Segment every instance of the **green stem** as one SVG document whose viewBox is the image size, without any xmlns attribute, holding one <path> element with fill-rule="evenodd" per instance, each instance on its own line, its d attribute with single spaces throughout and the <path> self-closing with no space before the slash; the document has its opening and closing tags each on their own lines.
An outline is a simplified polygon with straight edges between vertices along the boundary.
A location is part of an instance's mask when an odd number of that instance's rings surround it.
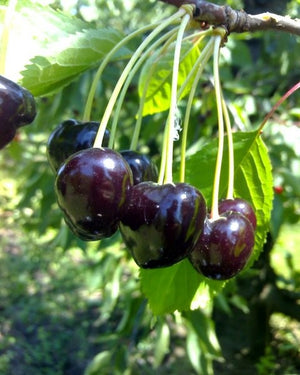
<svg viewBox="0 0 300 375">
<path fill-rule="evenodd" d="M 142 122 L 144 105 L 146 100 L 146 97 L 149 85 L 151 81 L 151 78 L 154 72 L 160 57 L 169 46 L 170 44 L 173 40 L 174 33 L 177 33 L 178 29 L 178 27 L 175 28 L 168 33 L 172 34 L 172 37 L 170 37 L 159 52 L 159 53 L 156 59 L 152 63 L 147 75 L 140 100 L 139 107 L 137 115 L 137 120 L 135 126 L 131 143 L 130 148 L 131 150 L 135 150 L 137 147 Z"/>
<path fill-rule="evenodd" d="M 165 126 L 163 138 L 162 150 L 161 161 L 159 171 L 158 184 L 160 184 L 160 185 L 164 183 L 164 178 L 166 169 L 167 159 L 168 141 L 168 130 L 167 126 Z"/>
<path fill-rule="evenodd" d="M 225 123 L 227 133 L 228 143 L 228 157 L 229 163 L 228 182 L 228 186 L 226 198 L 229 199 L 233 199 L 234 193 L 234 155 L 233 138 L 231 125 L 230 121 L 230 117 L 228 111 L 224 98 L 222 93 L 222 106 Z"/>
<path fill-rule="evenodd" d="M 186 155 L 187 137 L 189 122 L 190 115 L 194 97 L 197 86 L 202 74 L 204 68 L 207 63 L 213 52 L 214 38 L 211 38 L 201 53 L 196 62 L 192 70 L 194 75 L 196 68 L 197 70 L 196 76 L 194 78 L 193 82 L 188 99 L 183 126 L 181 149 L 180 174 L 180 182 L 185 182 L 185 163 Z M 184 91 L 180 89 L 178 96 L 180 95 L 180 91 Z M 188 76 L 186 80 L 188 80 Z"/>
<path fill-rule="evenodd" d="M 166 135 L 167 140 L 166 161 L 166 166 L 164 180 L 164 184 L 173 182 L 172 168 L 173 162 L 173 148 L 174 126 L 176 113 L 177 101 L 177 93 L 178 77 L 180 57 L 181 46 L 184 32 L 191 18 L 190 14 L 187 13 L 183 18 L 180 27 L 178 31 L 174 54 L 173 69 L 172 75 L 171 92 L 171 97 L 169 114 L 166 127 L 167 128 Z"/>
<path fill-rule="evenodd" d="M 153 64 L 151 67 L 144 86 L 142 94 L 139 101 L 139 105 L 136 122 L 135 125 L 132 138 L 130 145 L 130 150 L 136 150 L 138 145 L 138 141 L 140 133 L 142 123 L 143 115 L 143 111 L 146 100 L 146 97 L 148 89 L 150 83 L 150 79 L 153 73 L 154 69 Z"/>
<path fill-rule="evenodd" d="M 113 148 L 115 136 L 116 131 L 120 113 L 125 96 L 129 86 L 132 80 L 139 69 L 146 59 L 151 53 L 153 51 L 162 43 L 175 33 L 177 29 L 172 30 L 165 34 L 151 45 L 143 54 L 133 67 L 128 76 L 120 93 L 115 111 L 115 113 L 110 133 L 110 139 L 108 147 Z"/>
<path fill-rule="evenodd" d="M 12 21 L 16 6 L 17 2 L 17 0 L 10 0 L 7 6 L 6 12 L 5 13 L 5 17 L 3 25 L 2 37 L 0 43 L 1 48 L 0 59 L 0 74 L 5 74 L 6 57 L 7 53 L 9 38 L 9 34 Z"/>
<path fill-rule="evenodd" d="M 219 195 L 219 191 L 221 171 L 223 154 L 224 138 L 224 127 L 222 107 L 222 98 L 220 81 L 219 72 L 219 59 L 221 39 L 222 39 L 220 35 L 215 35 L 214 56 L 213 66 L 214 76 L 214 80 L 216 99 L 218 118 L 218 129 L 219 133 L 218 140 L 218 149 L 216 162 L 214 179 L 213 188 L 212 202 L 211 211 L 211 219 L 214 220 L 219 217 L 218 203 Z"/>
<path fill-rule="evenodd" d="M 202 52 L 193 66 L 185 80 L 178 91 L 177 99 L 179 100 L 181 97 L 184 91 L 191 80 L 194 80 L 194 76 L 198 68 L 198 61 L 202 59 L 201 54 L 202 56 Z M 201 39 L 200 37 L 198 41 L 197 39 L 196 45 L 201 42 L 204 37 L 212 34 L 213 30 L 211 29 L 209 29 L 201 32 Z M 190 52 L 195 46 L 194 44 L 193 47 L 188 51 L 187 56 Z"/>
<path fill-rule="evenodd" d="M 84 111 L 83 117 L 83 121 L 85 122 L 90 120 L 91 111 L 93 102 L 95 95 L 96 89 L 103 72 L 107 65 L 110 61 L 114 54 L 125 45 L 133 38 L 154 28 L 158 25 L 157 21 L 156 23 L 149 25 L 145 26 L 133 32 L 124 38 L 116 45 L 114 47 L 105 57 L 99 67 L 96 73 L 91 86 L 87 99 Z"/>
<path fill-rule="evenodd" d="M 148 36 L 141 44 L 132 56 L 122 73 L 114 89 L 106 108 L 99 127 L 94 143 L 94 147 L 101 148 L 102 142 L 107 125 L 114 106 L 118 95 L 127 77 L 131 70 L 143 51 L 158 34 L 164 29 L 168 26 L 182 17 L 186 12 L 184 9 L 179 9 L 174 15 L 165 20 L 152 31 Z"/>
</svg>

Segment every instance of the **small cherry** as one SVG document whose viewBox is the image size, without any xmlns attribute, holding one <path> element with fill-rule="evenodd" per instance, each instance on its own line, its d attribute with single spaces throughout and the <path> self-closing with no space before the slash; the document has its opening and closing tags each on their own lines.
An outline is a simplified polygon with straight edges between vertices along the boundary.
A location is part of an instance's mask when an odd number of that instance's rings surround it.
<svg viewBox="0 0 300 375">
<path fill-rule="evenodd" d="M 225 280 L 233 277 L 239 273 L 245 266 L 253 251 L 254 243 L 255 239 L 253 227 L 249 220 L 241 214 L 233 211 L 228 211 L 223 213 L 216 219 L 212 220 L 207 218 L 205 222 L 203 231 L 191 253 L 189 255 L 189 259 L 194 268 L 200 273 L 209 278 L 217 280 Z"/>
<path fill-rule="evenodd" d="M 227 211 L 230 211 L 237 212 L 243 215 L 250 221 L 252 225 L 254 230 L 256 229 L 257 221 L 255 213 L 251 205 L 246 201 L 240 198 L 235 198 L 233 199 L 225 199 L 220 201 L 218 205 L 219 213 L 223 213 Z"/>
<path fill-rule="evenodd" d="M 92 147 L 99 127 L 99 122 L 89 121 L 91 122 L 81 122 L 74 119 L 70 119 L 62 122 L 51 134 L 48 140 L 47 147 L 47 154 L 48 160 L 53 171 L 56 172 L 65 160 L 70 156 L 78 151 Z M 103 147 L 107 147 L 109 138 L 109 131 L 106 130 L 103 141 Z"/>
<path fill-rule="evenodd" d="M 124 150 L 119 152 L 125 159 L 129 165 L 132 171 L 133 175 L 133 179 L 134 185 L 144 181 L 150 181 L 157 182 L 158 178 L 158 171 L 157 167 L 149 157 L 136 151 L 128 150 Z"/>
</svg>

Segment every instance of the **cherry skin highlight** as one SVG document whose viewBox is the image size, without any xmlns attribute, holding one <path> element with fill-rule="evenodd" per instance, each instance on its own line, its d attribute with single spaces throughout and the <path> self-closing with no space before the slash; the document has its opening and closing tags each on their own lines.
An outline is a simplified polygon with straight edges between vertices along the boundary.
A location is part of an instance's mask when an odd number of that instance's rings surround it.
<svg viewBox="0 0 300 375">
<path fill-rule="evenodd" d="M 169 266 L 185 258 L 192 249 L 202 231 L 204 221 L 206 214 L 206 206 L 205 201 L 201 193 L 194 187 L 185 183 L 171 184 L 160 185 L 156 183 L 147 181 L 139 184 L 132 187 L 124 208 L 123 215 L 120 222 L 120 230 L 124 241 L 130 251 L 137 265 L 143 268 L 156 268 Z"/>
<path fill-rule="evenodd" d="M 245 266 L 252 253 L 255 239 L 253 227 L 249 220 L 244 216 L 236 212 L 231 211 L 221 214 L 219 218 L 212 221 L 207 218 L 205 222 L 203 231 L 198 240 L 196 245 L 189 255 L 189 259 L 194 268 L 200 273 L 209 278 L 217 280 L 225 280 L 233 277 L 239 273 Z"/>
<path fill-rule="evenodd" d="M 84 240 L 97 240 L 113 235 L 117 229 L 121 212 L 132 184 L 132 173 L 126 161 L 119 153 L 107 148 L 89 148 L 78 152 L 69 157 L 58 170 L 55 186 L 58 204 L 65 216 L 66 222 L 72 231 L 80 238 Z"/>
</svg>

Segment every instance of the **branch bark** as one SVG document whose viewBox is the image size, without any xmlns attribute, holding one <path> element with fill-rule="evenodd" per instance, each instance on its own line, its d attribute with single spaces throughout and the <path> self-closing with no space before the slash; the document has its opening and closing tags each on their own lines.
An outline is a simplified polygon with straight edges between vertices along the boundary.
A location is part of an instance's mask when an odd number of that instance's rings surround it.
<svg viewBox="0 0 300 375">
<path fill-rule="evenodd" d="M 245 32 L 252 32 L 262 30 L 276 30 L 286 32 L 300 36 L 300 19 L 292 19 L 288 16 L 282 16 L 275 14 L 269 12 L 255 15 L 248 14 L 242 10 L 235 10 L 228 6 L 221 6 L 202 0 L 160 0 L 160 1 L 179 7 L 186 4 L 191 4 L 195 6 L 194 17 L 194 21 L 205 22 L 211 25 L 225 27 L 229 33 L 234 32 L 240 33 Z"/>
</svg>

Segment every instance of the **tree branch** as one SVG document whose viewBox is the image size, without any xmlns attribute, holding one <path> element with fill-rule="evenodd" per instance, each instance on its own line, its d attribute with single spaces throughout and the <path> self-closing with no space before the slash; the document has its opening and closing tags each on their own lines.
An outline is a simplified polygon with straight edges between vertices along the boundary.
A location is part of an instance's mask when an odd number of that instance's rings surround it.
<svg viewBox="0 0 300 375">
<path fill-rule="evenodd" d="M 160 0 L 160 1 L 179 7 L 186 4 L 191 4 L 195 6 L 194 17 L 194 21 L 204 22 L 216 26 L 223 26 L 227 29 L 228 33 L 235 32 L 239 33 L 246 32 L 252 32 L 260 30 L 277 30 L 291 33 L 292 34 L 300 36 L 300 19 L 292 19 L 288 16 L 282 16 L 268 12 L 256 15 L 250 15 L 243 11 L 235 10 L 228 6 L 221 6 L 202 0 Z"/>
</svg>

